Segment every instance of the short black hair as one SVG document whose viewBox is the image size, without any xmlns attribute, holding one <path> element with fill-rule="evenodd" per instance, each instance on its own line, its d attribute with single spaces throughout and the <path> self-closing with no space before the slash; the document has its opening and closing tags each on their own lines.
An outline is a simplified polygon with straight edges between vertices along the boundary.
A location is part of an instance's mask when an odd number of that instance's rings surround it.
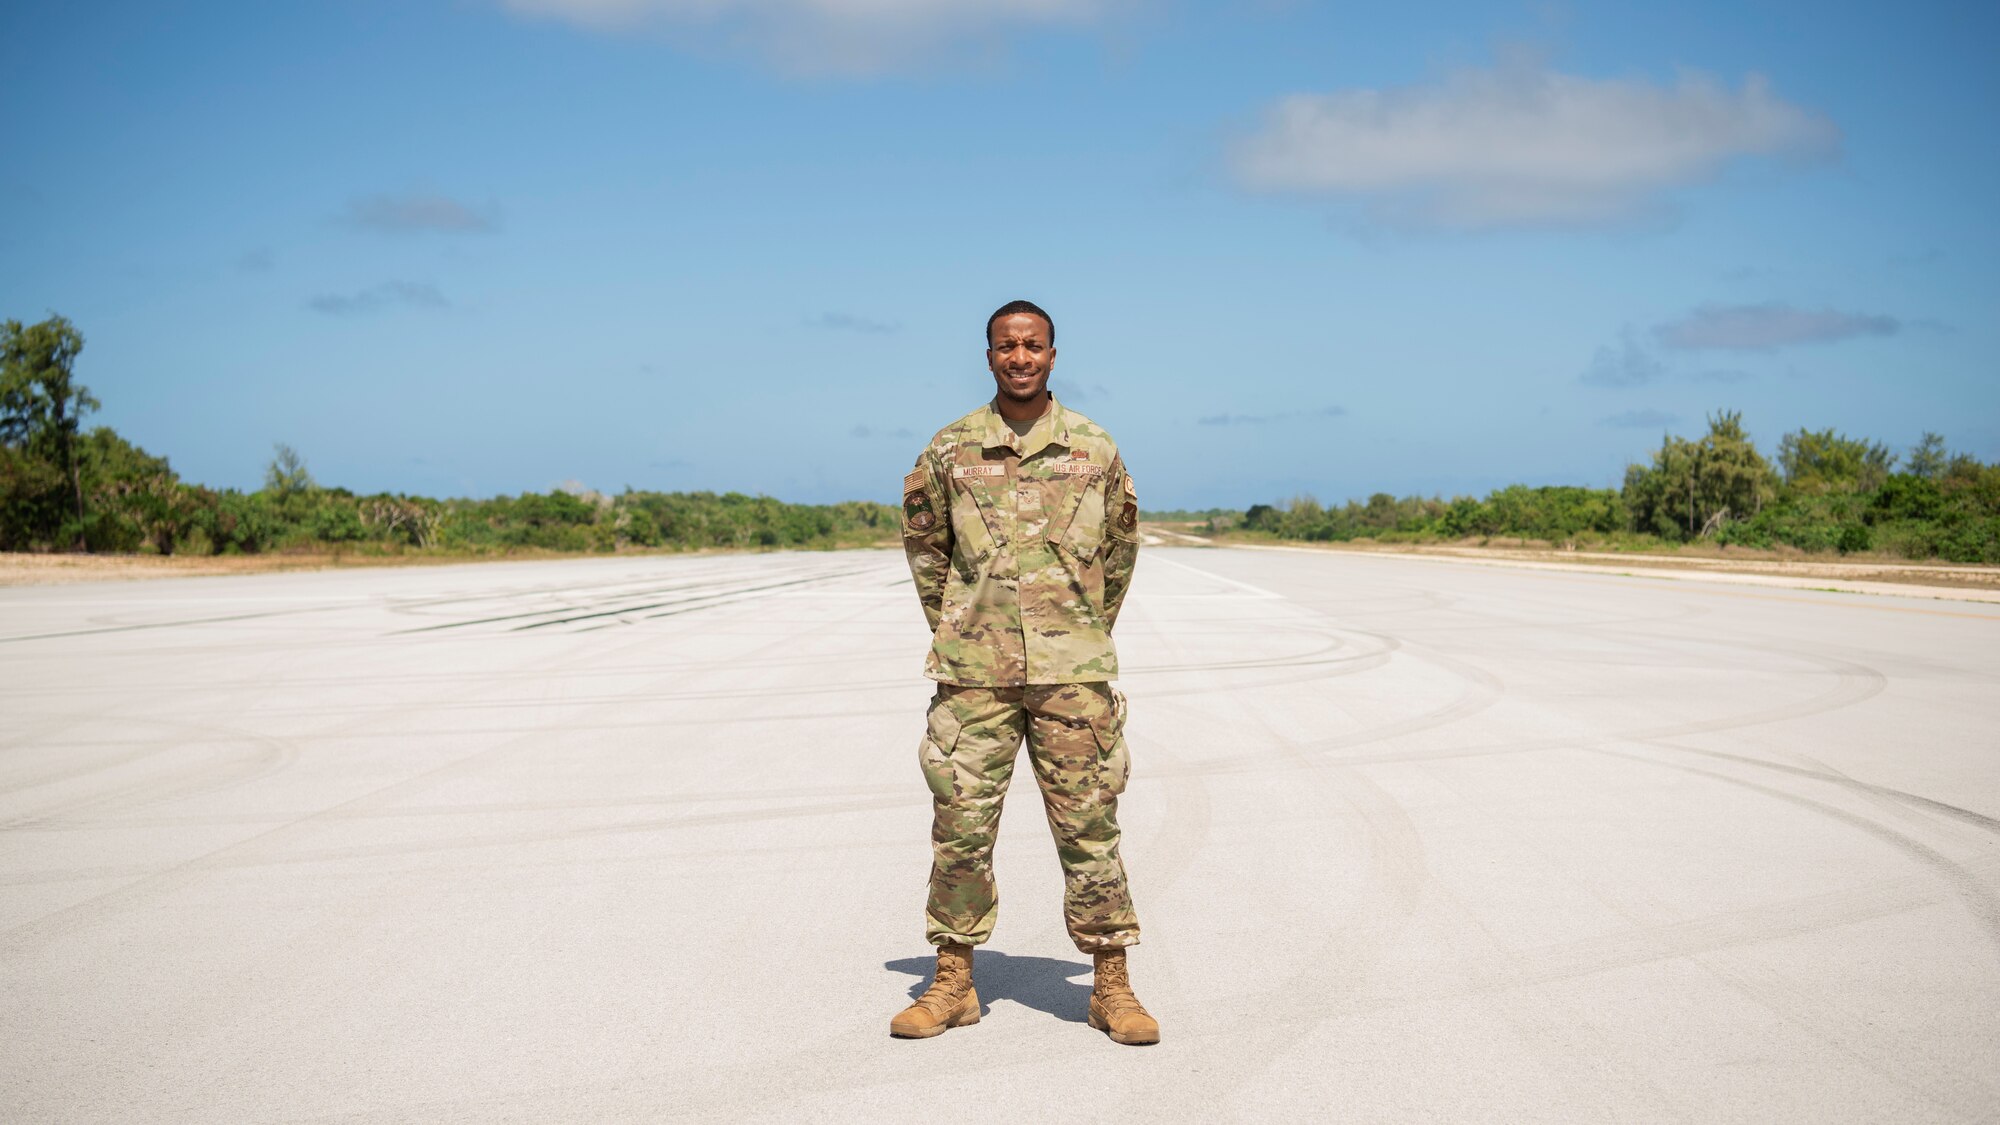
<svg viewBox="0 0 2000 1125">
<path fill-rule="evenodd" d="M 1049 343 L 1052 347 L 1055 342 L 1055 328 L 1052 317 L 1043 309 L 1031 301 L 1023 300 L 1013 300 L 1003 305 L 990 316 L 986 325 L 986 338 L 989 349 L 992 343 L 992 327 L 1000 318 L 1017 314 L 1030 314 L 1040 317 L 1049 325 Z"/>
</svg>

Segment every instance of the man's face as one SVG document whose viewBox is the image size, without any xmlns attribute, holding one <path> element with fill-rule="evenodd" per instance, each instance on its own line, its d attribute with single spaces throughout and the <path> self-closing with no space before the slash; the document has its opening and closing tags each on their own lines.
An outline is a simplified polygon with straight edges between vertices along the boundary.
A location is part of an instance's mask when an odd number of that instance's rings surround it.
<svg viewBox="0 0 2000 1125">
<path fill-rule="evenodd" d="M 1000 318 L 992 324 L 987 359 L 1001 396 L 1019 402 L 1034 402 L 1043 394 L 1057 352 L 1050 342 L 1051 328 L 1041 317 L 1027 313 L 1018 313 Z"/>
</svg>

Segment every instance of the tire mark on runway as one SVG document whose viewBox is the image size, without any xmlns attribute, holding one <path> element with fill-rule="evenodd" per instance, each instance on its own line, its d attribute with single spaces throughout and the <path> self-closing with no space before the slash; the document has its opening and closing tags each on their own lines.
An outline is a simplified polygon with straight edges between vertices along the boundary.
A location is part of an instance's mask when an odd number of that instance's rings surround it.
<svg viewBox="0 0 2000 1125">
<path fill-rule="evenodd" d="M 1441 761 L 1561 749 L 1588 749 L 1621 743 L 1649 742 L 1692 734 L 1719 733 L 1820 715 L 1864 702 L 1885 690 L 1886 678 L 1871 668 L 1842 660 L 1768 649 L 1834 671 L 1838 682 L 1827 690 L 1803 700 L 1712 719 L 1579 736 L 1556 736 L 1471 745 L 1341 756 L 1341 760 L 1353 765 Z M 1365 730 L 1315 742 L 1315 750 L 1323 751 L 1375 744 L 1445 725 L 1491 706 L 1498 698 L 1473 698 L 1470 689 L 1447 707 Z M 1255 754 L 1204 763 L 1192 768 L 1211 773 L 1239 772 L 1264 768 L 1297 768 L 1281 764 L 1260 764 Z"/>
<path fill-rule="evenodd" d="M 2000 820 L 1975 811 L 1892 787 L 1861 780 L 1817 762 L 1819 769 L 1790 765 L 1744 755 L 1651 740 L 1648 745 L 1680 753 L 1699 755 L 1834 784 L 1865 794 L 1878 796 L 2000 836 Z"/>
<path fill-rule="evenodd" d="M 640 577 L 632 576 L 599 582 L 551 582 L 533 586 L 513 587 L 476 594 L 445 597 L 428 596 L 400 599 L 391 597 L 384 605 L 390 612 L 408 616 L 424 616 L 411 611 L 484 601 L 541 597 L 596 598 L 599 602 L 612 598 L 644 597 L 656 594 L 744 582 L 741 566 L 718 566 L 683 574 Z M 811 572 L 812 566 L 772 566 L 770 571 L 779 575 Z"/>
<path fill-rule="evenodd" d="M 514 626 L 519 631 L 671 606 L 683 606 L 697 602 L 731 603 L 721 599 L 742 600 L 743 596 L 796 586 L 833 581 L 862 572 L 857 569 L 835 573 L 743 587 L 717 593 L 659 600 L 582 613 L 573 611 L 590 607 L 577 606 L 561 607 L 434 624 L 392 631 L 389 635 L 396 636 L 427 633 L 548 616 L 553 613 L 570 615 Z"/>
<path fill-rule="evenodd" d="M 1819 715 L 1861 703 L 1881 693 L 1887 686 L 1887 678 L 1873 668 L 1846 660 L 1772 647 L 1735 644 L 1730 649 L 1749 649 L 1818 665 L 1839 677 L 1835 688 L 1821 695 L 1796 703 L 1713 720 L 1699 721 L 1625 734 L 1616 739 L 1622 741 L 1649 741 L 1692 734 L 1732 730 Z"/>
<path fill-rule="evenodd" d="M 2000 898 L 1964 865 L 1908 835 L 1859 814 L 1798 794 L 1714 770 L 1622 751 L 1598 748 L 1596 753 L 1697 775 L 1749 790 L 1797 806 L 1870 835 L 1931 870 L 1955 891 L 1995 949 L 2000 952 Z"/>
<path fill-rule="evenodd" d="M 320 824 L 327 815 L 342 809 L 363 808 L 490 762 L 495 756 L 532 748 L 546 740 L 546 733 L 536 730 L 468 754 L 256 834 L 164 868 L 153 867 L 123 885 L 60 908 L 0 932 L 0 955 L 19 955 L 35 945 L 56 938 L 133 903 L 167 894 L 200 878 L 212 870 L 241 863 L 283 843 L 290 835 Z M 615 655 L 656 642 L 651 638 L 639 638 L 602 654 L 592 649 L 552 666 L 551 670 L 587 664 L 598 655 Z M 763 652 L 795 644 L 803 634 L 792 634 L 765 645 Z M 366 725 L 389 720 L 392 716 L 375 714 L 361 721 Z M 755 651 L 738 656 L 738 660 L 754 659 Z M 836 618 L 816 628 L 825 628 L 842 620 Z M 545 683 L 559 683 L 552 675 Z"/>
<path fill-rule="evenodd" d="M 1217 1029 L 1224 1037 L 1263 1043 L 1255 1055 L 1272 1060 L 1267 1067 L 1247 1070 L 1222 1085 L 1233 1092 L 1262 1079 L 1270 1066 L 1285 1066 L 1288 1045 L 1310 1038 L 1311 1029 L 1370 1011 L 1425 1006 L 1511 991 L 1540 1002 L 1535 1008 L 1512 1002 L 1487 1009 L 1515 1029 L 1520 1042 L 1558 1068 L 1584 1059 L 1594 1071 L 1616 1073 L 1618 1089 L 1643 1096 L 1654 1111 L 1672 1112 L 1677 1100 L 1632 1063 L 1605 1050 L 1587 1016 L 1540 988 L 1527 962 L 1492 938 L 1476 913 L 1434 876 L 1423 836 L 1404 804 L 1361 769 L 1313 755 L 1271 730 L 1271 736 L 1291 745 L 1306 773 L 1328 798 L 1353 810 L 1367 829 L 1370 894 L 1330 930 L 1340 954 L 1320 961 L 1327 968 L 1303 970 L 1241 1002 L 1244 1012 Z M 1381 967 L 1395 943 L 1427 909 L 1450 917 L 1457 932 L 1481 944 L 1477 954 L 1464 954 L 1441 969 L 1458 973 L 1462 979 L 1446 981 L 1442 971 L 1415 982 L 1381 980 Z M 1275 1025 L 1263 1014 L 1275 1006 L 1298 1007 L 1298 997 L 1319 998 L 1305 1013 Z M 1612 1106 L 1603 1103 L 1579 1114 L 1586 1119 L 1609 1116 Z M 1365 942 L 1358 949 L 1344 939 L 1358 932 Z"/>
<path fill-rule="evenodd" d="M 1197 776 L 1174 775 L 1171 768 L 1182 760 L 1173 748 L 1171 738 L 1156 738 L 1143 745 L 1160 757 L 1169 770 L 1159 775 L 1166 797 L 1166 813 L 1156 834 L 1150 839 L 1148 851 L 1163 868 L 1146 877 L 1155 891 L 1164 892 L 1178 884 L 1193 867 L 1213 831 L 1213 802 L 1207 783 Z M 1132 780 L 1153 780 L 1156 768 L 1145 763 L 1145 757 L 1128 747 L 1132 761 Z M 1152 697 L 1142 692 L 1136 701 L 1128 697 L 1128 706 L 1175 705 L 1171 696 Z M 1185 657 L 1183 646 L 1172 636 L 1160 636 L 1160 643 L 1176 658 Z M 1130 739 L 1129 720 L 1126 735 Z"/>
<path fill-rule="evenodd" d="M 650 808 L 690 805 L 794 800 L 818 798 L 907 795 L 909 786 L 830 786 L 708 791 L 683 794 L 654 794 L 633 796 L 449 805 L 401 806 L 353 811 L 327 816 L 329 821 L 361 821 L 436 818 L 590 810 Z M 210 814 L 154 817 L 123 817 L 111 822 L 41 824 L 15 831 L 90 831 L 105 828 L 177 827 L 278 824 L 294 818 L 293 814 Z"/>
<path fill-rule="evenodd" d="M 1127 676 L 1265 668 L 1304 667 L 1318 662 L 1310 658 L 1347 648 L 1347 640 L 1321 630 L 1292 630 L 1309 637 L 1332 638 L 1331 642 L 1309 652 L 1266 658 L 1185 663 L 1160 666 L 1129 666 L 1124 670 Z M 341 686 L 359 688 L 377 684 L 457 683 L 458 674 L 410 672 L 377 679 L 365 676 L 303 677 L 287 682 L 294 687 Z M 191 676 L 181 680 L 158 681 L 134 688 L 137 692 L 165 696 L 196 689 L 209 691 L 244 686 L 252 681 L 224 681 Z M 605 672 L 648 674 L 674 668 L 708 668 L 714 663 L 710 658 L 666 661 L 657 660 L 635 665 L 606 668 Z M 35 691 L 36 699 L 68 694 L 93 695 L 98 689 L 80 686 L 66 690 L 59 686 Z M 315 647 L 364 646 L 373 642 L 373 636 L 348 640 L 324 639 L 315 642 Z M 520 671 L 488 673 L 488 678 L 530 680 L 541 674 L 532 668 Z M 907 681 L 898 678 L 848 686 L 900 686 Z M 803 666 L 803 661 L 765 660 L 763 667 Z M 261 640 L 227 650 L 263 650 L 268 642 Z M 201 655 L 214 655 L 218 650 L 211 646 L 198 650 Z M 655 698 L 676 698 L 670 693 L 658 693 Z M 11 694 L 0 688 L 0 700 Z M 149 655 L 165 655 L 155 649 Z M 867 573 L 866 569 L 850 573 Z"/>
<path fill-rule="evenodd" d="M 650 717 L 644 719 L 609 721 L 602 719 L 560 723 L 560 730 L 569 734 L 659 730 L 686 726 L 703 727 L 751 726 L 781 723 L 818 723 L 830 720 L 866 720 L 906 714 L 906 707 L 859 710 L 761 714 L 707 718 L 685 715 Z M 456 723 L 424 728 L 408 721 L 406 717 L 414 709 L 432 710 L 420 704 L 399 704 L 358 713 L 352 708 L 325 712 L 328 716 L 345 715 L 364 727 L 401 724 L 390 730 L 335 729 L 313 736 L 321 741 L 336 738 L 346 743 L 377 739 L 400 740 L 415 736 L 454 738 L 484 735 L 509 735 L 521 733 L 518 722 L 499 726 L 470 726 Z M 570 707 L 592 708 L 597 704 L 546 703 L 542 710 Z M 109 743 L 65 743 L 65 747 L 85 747 Z M 547 735 L 554 728 L 545 726 L 537 728 Z"/>
<path fill-rule="evenodd" d="M 1377 924 L 1358 934 L 1351 921 L 1336 928 L 1342 955 L 1326 960 L 1335 969 L 1319 969 L 1311 959 L 1288 961 L 1271 991 L 1289 997 L 1345 993 L 1376 969 L 1393 938 L 1414 916 L 1430 878 L 1422 839 L 1400 805 L 1351 769 L 1315 756 L 1276 729 L 1260 708 L 1246 701 L 1230 708 L 1234 737 L 1260 736 L 1305 769 L 1310 784 L 1329 800 L 1354 809 L 1367 831 L 1370 902 L 1389 901 L 1388 909 L 1370 909 L 1364 915 Z M 1263 1044 L 1255 1053 L 1274 1064 L 1283 1057 L 1285 1042 L 1298 1040 L 1305 1028 L 1298 1020 L 1273 1022 L 1257 1011 L 1224 1022 L 1227 1034 Z M 1389 661 L 1401 646 L 1394 637 L 1356 631 L 1382 646 L 1377 652 L 1361 654 L 1374 667 Z M 1168 761 L 1166 777 L 1179 785 L 1211 775 L 1209 770 Z M 1311 932 L 1326 924 L 1326 919 L 1299 917 L 1279 928 L 1284 932 Z M 1160 700 L 1198 720 L 1208 718 L 1206 711 L 1179 706 L 1189 693 L 1177 692 Z M 1160 629 L 1160 642 L 1185 661 L 1184 648 L 1173 633 Z M 1357 669 L 1351 660 L 1346 670 L 1323 669 L 1305 680 L 1324 681 Z M 1265 1070 L 1255 1067 L 1222 1088 L 1238 1089 Z M 1219 689 L 1234 698 L 1260 685 L 1232 685 Z M 1307 913 L 1279 904 L 1274 914 Z M 1306 1025 L 1331 1016 L 1324 1007 Z M 1335 987 L 1331 977 L 1339 976 L 1348 987 Z M 1205 783 L 1202 787 L 1204 805 L 1210 801 Z M 1190 851 L 1184 866 L 1191 867 L 1195 856 Z M 1321 631 L 1339 641 L 1338 632 Z M 1205 573 L 1183 564 L 1182 569 Z"/>
<path fill-rule="evenodd" d="M 1656 925 L 1641 925 L 1602 936 L 1533 948 L 1509 955 L 1509 967 L 1499 973 L 1477 964 L 1464 964 L 1469 980 L 1454 983 L 1435 976 L 1351 995 L 1346 1007 L 1355 1010 L 1380 1011 L 1463 1003 L 1467 999 L 1601 975 L 1676 960 L 1686 960 L 1784 1020 L 1835 1046 L 1880 1077 L 1941 1107 L 1959 1109 L 1991 1104 L 1993 1095 L 1956 1064 L 1938 1059 L 1931 1075 L 1912 1077 L 1897 1067 L 1898 1060 L 1853 1038 L 1856 1020 L 1830 1020 L 1819 1010 L 1826 998 L 1788 984 L 1781 988 L 1750 983 L 1747 969 L 1721 965 L 1713 955 L 1768 942 L 1826 931 L 1937 905 L 1948 892 L 1935 892 L 1903 882 L 1883 882 L 1719 914 Z"/>
<path fill-rule="evenodd" d="M 1308 754 L 1324 755 L 1333 750 L 1368 745 L 1453 724 L 1476 715 L 1493 706 L 1500 697 L 1477 678 L 1462 681 L 1459 693 L 1441 706 L 1346 734 L 1313 740 L 1304 747 Z M 1317 768 L 1316 764 L 1296 759 L 1274 761 L 1268 753 L 1256 752 L 1214 759 L 1184 767 L 1185 772 L 1212 775 L 1261 772 L 1268 769 L 1291 770 Z M 1412 760 L 1469 756 L 1474 752 L 1451 750 L 1435 752 L 1404 752 L 1364 756 L 1342 755 L 1330 760 L 1353 766 Z M 1487 750 L 1480 753 L 1508 753 L 1537 746 Z M 1289 683 L 1314 681 L 1330 677 L 1303 677 Z M 1384 659 L 1357 671 L 1381 667 Z"/>
<path fill-rule="evenodd" d="M 493 832 L 420 841 L 290 850 L 282 853 L 217 858 L 200 863 L 204 872 L 284 867 L 355 860 L 425 856 L 487 848 L 565 842 L 603 837 L 832 816 L 846 813 L 908 807 L 913 801 L 906 791 L 887 796 L 791 806 L 670 815 L 579 827 Z M 0 875 L 0 887 L 142 876 L 158 871 L 156 866 L 142 865 L 108 866 Z M 342 817 L 329 819 L 358 820 L 362 817 Z"/>
<path fill-rule="evenodd" d="M 1911 1045 L 1900 1044 L 1892 1051 L 1856 1034 L 1854 1020 L 1828 1011 L 1834 998 L 1769 970 L 1738 961 L 1724 965 L 1705 959 L 1697 959 L 1713 976 L 1791 1024 L 1802 1028 L 1880 1076 L 1972 1119 L 1982 1119 L 2000 1097 L 2000 1082 L 1970 1073 L 1960 1061 L 1940 1058 L 1935 1050 L 1923 1050 L 1922 1068 L 1913 1074 L 1908 1056 Z M 1873 837 L 1937 876 L 1970 914 L 1983 939 L 2000 950 L 2000 901 L 1970 864 L 1959 863 L 1914 838 L 1867 817 L 1812 798 L 1716 771 L 1626 752 L 1600 750 L 1601 754 L 1708 778 L 1789 804 Z M 1986 868 L 2000 867 L 2000 854 L 1981 857 Z"/>
<path fill-rule="evenodd" d="M 262 611 L 167 621 L 96 627 L 36 634 L 0 636 L 0 644 L 83 636 L 140 631 L 295 616 L 357 608 L 350 601 L 339 604 L 270 611 Z"/>
<path fill-rule="evenodd" d="M 336 604 L 300 607 L 148 622 L 107 625 L 42 633 L 0 636 L 0 644 L 18 642 L 141 631 L 252 620 L 259 620 L 367 608 L 369 603 L 347 600 Z M 414 603 L 418 605 L 447 604 L 467 598 Z"/>
<path fill-rule="evenodd" d="M 1300 656 L 1140 667 L 1125 671 L 1120 680 L 1153 675 L 1176 675 L 1198 672 L 1231 672 L 1344 666 L 1355 673 L 1382 666 L 1395 642 L 1385 649 L 1316 659 L 1317 653 L 1342 651 L 1344 644 L 1327 645 Z M 631 703 L 762 698 L 769 696 L 768 688 L 721 688 L 609 693 L 601 696 L 572 696 L 572 703 L 618 702 Z M 849 680 L 786 689 L 786 695 L 851 694 L 861 691 L 908 689 L 912 681 L 908 677 L 864 680 Z M 506 700 L 432 704 L 435 710 L 490 709 L 540 706 L 532 701 L 512 702 Z M 669 672 L 689 668 L 713 668 L 714 661 L 665 662 L 619 670 L 619 674 Z M 262 715 L 292 717 L 337 713 L 342 709 L 273 708 L 260 711 Z M 456 677 L 395 676 L 382 682 L 400 685 L 409 681 L 455 683 Z M 798 662 L 760 662 L 760 666 L 825 667 L 825 659 Z M 538 679 L 541 673 L 493 676 L 485 677 L 493 681 L 519 680 L 525 682 Z M 370 682 L 322 679 L 317 682 L 367 688 Z M 1227 690 L 1291 680 L 1248 681 L 1227 685 Z M 175 687 L 155 688 L 154 694 L 172 694 L 182 689 Z"/>
<path fill-rule="evenodd" d="M 145 808 L 225 789 L 267 777 L 290 767 L 299 758 L 296 746 L 287 741 L 243 729 L 153 719 L 156 726 L 208 735 L 222 735 L 225 743 L 210 752 L 209 759 L 161 777 L 144 778 L 106 790 L 56 802 L 0 820 L 0 833 L 15 831 L 43 831 L 78 823 L 78 817 L 97 817 L 125 810 Z M 248 751 L 231 749 L 230 743 L 247 744 Z"/>
<path fill-rule="evenodd" d="M 1883 691 L 1887 679 L 1874 669 L 1846 661 L 1817 659 L 1801 653 L 1766 648 L 1761 651 L 1776 651 L 1789 658 L 1816 664 L 1837 677 L 1831 689 L 1801 701 L 1736 715 L 1677 724 L 1672 729 L 1678 733 L 1704 733 L 1794 719 L 1856 705 Z M 1849 895 L 1830 904 L 1838 908 L 1818 917 L 1804 919 L 1805 928 L 1838 924 L 1912 908 L 1932 900 L 1930 895 L 1908 895 L 1906 901 L 1885 902 L 1871 895 L 1857 902 Z M 1480 987 L 1481 992 L 1516 988 L 1536 977 L 1549 977 L 1554 966 L 1523 963 L 1503 970 L 1497 978 Z M 1967 879 L 1954 884 L 1959 893 L 1975 893 L 1975 916 L 1992 901 L 1976 879 Z M 1725 926 L 1723 935 L 1731 943 L 1765 940 L 1768 929 L 1754 926 L 1748 933 Z M 1665 954 L 1657 948 L 1657 938 L 1640 938 L 1627 952 L 1636 952 L 1641 961 Z M 1801 929 L 1801 919 L 1789 912 L 1774 912 L 1770 918 L 1788 930 Z M 1293 768 L 1308 770 L 1308 776 L 1320 777 L 1323 759 L 1314 758 L 1306 762 L 1293 762 Z M 1543 1021 L 1539 1028 L 1529 1028 L 1531 1042 L 1543 1039 L 1539 1032 L 1561 1024 Z M 1663 1090 L 1654 1090 L 1661 1104 L 1676 1104 Z M 1687 936 L 1716 938 L 1715 926 L 1706 932 Z M 1574 740 L 1550 740 L 1549 745 L 1574 744 Z M 1571 964 L 1559 971 L 1561 976 L 1578 967 Z M 1298 995 L 1294 987 L 1277 991 Z M 1407 760 L 1410 755 L 1393 755 L 1394 759 Z M 1393 731 L 1384 733 L 1382 737 L 1396 737 Z M 1938 859 L 1944 859 L 1932 850 L 1929 854 Z M 1464 756 L 1459 751 L 1446 756 Z M 1979 814 L 1968 814 L 1983 821 Z M 1602 970 L 1585 968 L 1585 972 Z"/>
<path fill-rule="evenodd" d="M 124 766 L 167 751 L 172 747 L 142 742 L 134 749 L 106 758 L 32 775 L 8 783 L 0 789 L 0 797 L 5 797 Z M 96 716 L 64 716 L 62 721 L 50 724 L 31 741 L 42 741 L 55 731 L 74 729 L 89 724 Z M 61 744 L 65 750 L 97 746 L 117 745 L 132 746 L 132 740 L 64 740 Z M 142 723 L 147 720 L 133 720 Z"/>
</svg>

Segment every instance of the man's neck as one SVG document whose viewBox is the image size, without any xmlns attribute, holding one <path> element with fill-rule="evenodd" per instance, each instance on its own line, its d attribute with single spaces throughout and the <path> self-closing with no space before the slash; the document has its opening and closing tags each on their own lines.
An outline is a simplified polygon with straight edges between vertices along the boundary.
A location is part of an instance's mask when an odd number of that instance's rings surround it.
<svg viewBox="0 0 2000 1125">
<path fill-rule="evenodd" d="M 1049 409 L 1052 403 L 1052 396 L 1045 390 L 1033 400 L 1022 402 L 1011 399 L 1004 395 L 996 395 L 994 401 L 995 408 L 1002 417 L 1011 421 L 1031 421 L 1042 417 Z"/>
</svg>

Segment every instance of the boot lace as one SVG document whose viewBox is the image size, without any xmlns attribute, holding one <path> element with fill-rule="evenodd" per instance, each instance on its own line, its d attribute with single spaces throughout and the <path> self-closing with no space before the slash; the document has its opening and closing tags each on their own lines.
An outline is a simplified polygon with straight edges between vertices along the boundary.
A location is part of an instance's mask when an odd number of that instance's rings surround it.
<svg viewBox="0 0 2000 1125">
<path fill-rule="evenodd" d="M 1130 1014 L 1149 1015 L 1131 988 L 1125 966 L 1122 961 L 1110 961 L 1098 969 L 1094 989 L 1098 1003 L 1108 1017 Z"/>
<path fill-rule="evenodd" d="M 915 1003 L 941 1019 L 964 998 L 969 986 L 969 972 L 959 964 L 941 962 L 936 972 L 933 982 Z"/>
</svg>

